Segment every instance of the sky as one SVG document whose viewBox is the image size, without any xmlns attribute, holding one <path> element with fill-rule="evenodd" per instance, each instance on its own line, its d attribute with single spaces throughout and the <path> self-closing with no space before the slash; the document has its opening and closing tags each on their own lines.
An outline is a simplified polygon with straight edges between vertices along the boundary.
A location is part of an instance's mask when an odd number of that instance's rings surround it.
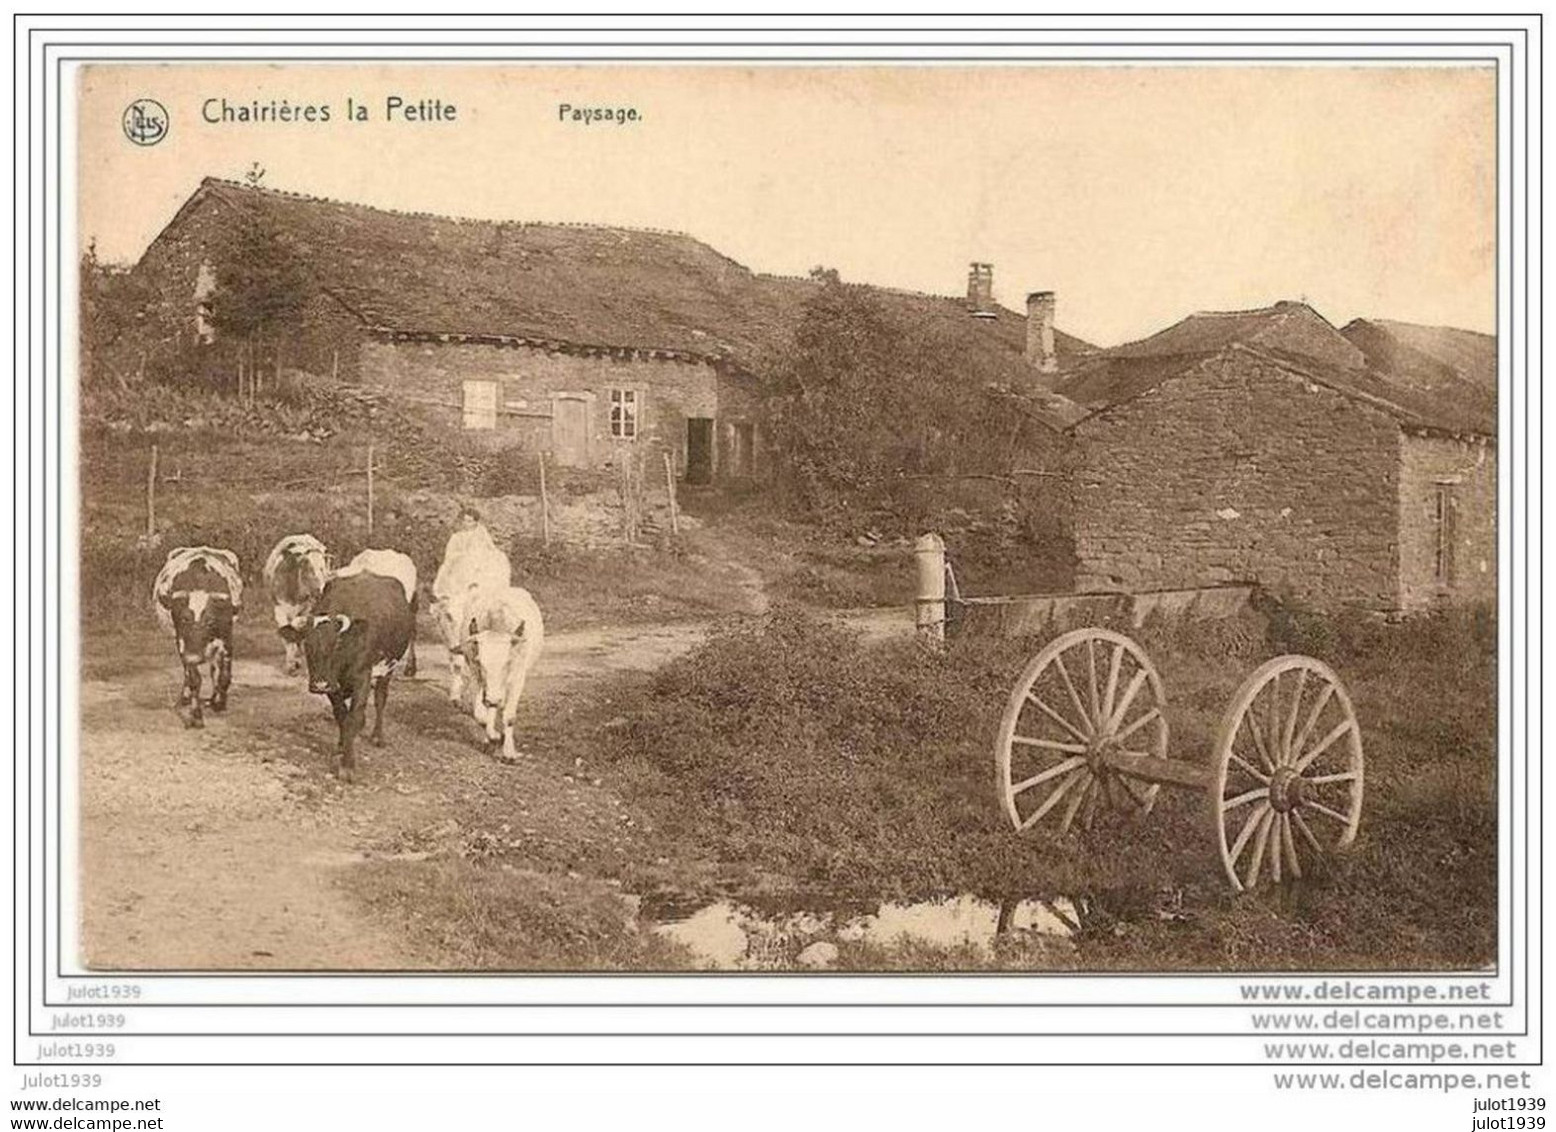
<svg viewBox="0 0 1556 1132">
<path fill-rule="evenodd" d="M 993 263 L 996 299 L 1019 311 L 1029 290 L 1056 291 L 1058 327 L 1102 346 L 1142 337 L 1194 311 L 1250 308 L 1303 298 L 1338 326 L 1357 316 L 1495 330 L 1495 74 L 1485 67 L 768 66 L 293 65 L 98 65 L 78 72 L 79 233 L 108 261 L 134 262 L 205 175 L 237 179 L 257 161 L 267 187 L 391 208 L 477 218 L 580 222 L 683 230 L 754 270 L 790 275 L 832 266 L 845 280 L 962 295 L 969 261 Z M 206 122 L 227 105 L 329 105 L 329 122 Z M 171 128 L 158 145 L 133 145 L 122 127 L 127 106 L 147 97 L 166 107 Z M 455 106 L 453 121 L 384 120 L 389 97 Z M 558 111 L 561 106 L 636 110 L 636 122 L 581 122 Z M 347 120 L 346 99 L 368 108 L 369 122 Z"/>
</svg>

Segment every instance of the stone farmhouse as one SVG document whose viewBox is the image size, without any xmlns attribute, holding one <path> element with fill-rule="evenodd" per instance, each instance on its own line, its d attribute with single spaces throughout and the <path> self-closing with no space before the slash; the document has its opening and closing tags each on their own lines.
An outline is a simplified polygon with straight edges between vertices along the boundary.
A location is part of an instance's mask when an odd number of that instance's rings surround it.
<svg viewBox="0 0 1556 1132">
<path fill-rule="evenodd" d="M 1304 303 L 1284 302 L 1262 310 L 1194 315 L 1145 340 L 1095 354 L 1058 376 L 1058 390 L 1089 410 L 1070 430 L 1076 445 L 1074 524 L 1078 589 L 1134 591 L 1248 582 L 1313 607 L 1409 613 L 1443 603 L 1493 601 L 1496 593 L 1496 354 L 1494 338 L 1469 332 L 1359 319 L 1339 331 Z"/>
<path fill-rule="evenodd" d="M 760 377 L 786 349 L 816 281 L 757 274 L 689 236 L 668 232 L 594 226 L 465 220 L 384 210 L 207 178 L 179 210 L 134 267 L 158 293 L 155 324 L 220 351 L 204 307 L 241 223 L 257 220 L 285 244 L 305 267 L 311 292 L 302 318 L 285 340 L 286 367 L 330 376 L 413 403 L 471 440 L 546 451 L 557 466 L 601 469 L 629 450 L 656 462 L 668 451 L 681 478 L 694 483 L 759 476 L 768 468 L 761 426 Z M 958 338 L 967 370 L 947 377 L 977 389 L 1020 386 L 1034 371 L 1025 359 L 1029 336 L 1045 351 L 1050 370 L 1092 348 L 1052 327 L 1053 304 L 1036 309 L 1043 324 L 1030 332 L 1025 318 L 992 302 L 992 270 L 976 264 L 965 300 L 871 287 L 899 320 L 935 322 Z M 1040 420 L 1060 428 L 1074 417 L 1067 402 L 1034 386 L 1030 399 Z"/>
</svg>

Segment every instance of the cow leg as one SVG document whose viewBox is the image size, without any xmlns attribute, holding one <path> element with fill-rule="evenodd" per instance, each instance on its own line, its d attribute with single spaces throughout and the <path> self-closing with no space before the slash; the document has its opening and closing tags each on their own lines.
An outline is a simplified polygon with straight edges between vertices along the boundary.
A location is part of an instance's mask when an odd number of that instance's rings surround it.
<svg viewBox="0 0 1556 1132">
<path fill-rule="evenodd" d="M 202 679 L 199 664 L 185 662 L 184 667 L 185 682 L 179 704 L 189 706 L 190 714 L 186 722 L 186 727 L 197 728 L 203 727 L 203 714 L 200 696 Z"/>
<path fill-rule="evenodd" d="M 340 773 L 342 780 L 346 782 L 353 782 L 355 767 L 354 740 L 363 729 L 365 722 L 369 678 L 358 685 L 350 695 L 350 706 L 341 728 Z"/>
<path fill-rule="evenodd" d="M 295 675 L 300 671 L 302 660 L 299 645 L 293 641 L 284 641 L 284 650 L 285 654 L 284 665 L 284 672 L 288 675 Z"/>
<path fill-rule="evenodd" d="M 231 682 L 232 660 L 229 649 L 224 646 L 216 658 L 213 680 L 214 685 L 211 705 L 212 711 L 225 712 Z"/>
<path fill-rule="evenodd" d="M 410 608 L 412 620 L 412 630 L 410 639 L 404 659 L 404 673 L 407 678 L 415 677 L 417 670 L 417 664 L 415 648 L 416 634 L 416 628 L 419 600 L 419 594 L 413 594 L 410 600 Z"/>
<path fill-rule="evenodd" d="M 374 727 L 370 740 L 374 745 L 380 747 L 384 745 L 383 730 L 383 717 L 389 689 L 390 677 L 385 675 L 374 682 L 373 688 L 375 713 L 374 718 Z"/>
<path fill-rule="evenodd" d="M 502 760 L 510 762 L 517 761 L 519 757 L 514 740 L 514 725 L 529 671 L 537 657 L 539 649 L 532 640 L 526 639 L 522 645 L 522 654 L 517 658 L 518 670 L 505 692 L 505 702 L 502 715 L 503 735 Z"/>
<path fill-rule="evenodd" d="M 462 704 L 464 696 L 464 687 L 465 659 L 457 654 L 451 653 L 449 659 L 450 676 L 449 697 L 450 702 L 456 704 Z"/>
<path fill-rule="evenodd" d="M 337 747 L 331 756 L 330 775 L 339 776 L 341 768 L 341 756 L 346 744 L 347 724 L 350 707 L 349 696 L 343 693 L 331 693 L 329 697 L 333 715 L 338 729 Z"/>
</svg>

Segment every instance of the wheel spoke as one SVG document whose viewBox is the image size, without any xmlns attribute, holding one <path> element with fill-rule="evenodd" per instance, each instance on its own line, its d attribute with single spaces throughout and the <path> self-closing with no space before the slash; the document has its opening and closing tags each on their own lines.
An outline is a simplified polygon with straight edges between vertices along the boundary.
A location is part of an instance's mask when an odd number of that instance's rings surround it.
<svg viewBox="0 0 1556 1132">
<path fill-rule="evenodd" d="M 1054 661 L 1073 704 L 1088 731 L 1083 739 L 1089 738 L 1091 731 L 1091 727 L 1086 710 L 1063 661 L 1063 654 L 1055 654 Z"/>
<path fill-rule="evenodd" d="M 1080 766 L 1085 764 L 1087 760 L 1083 757 L 1074 757 L 1065 760 L 1031 777 L 1013 785 L 1009 793 L 1014 796 L 1061 775 L 1069 772 Z"/>
<path fill-rule="evenodd" d="M 1273 842 L 1270 855 L 1272 879 L 1273 883 L 1280 884 L 1282 879 L 1284 814 L 1276 813 L 1272 819 L 1272 836 Z"/>
<path fill-rule="evenodd" d="M 1081 743 L 1068 743 L 1055 740 L 1017 735 L 1012 735 L 1012 742 L 1017 744 L 1073 753 L 1085 753 L 1088 749 L 1088 745 Z"/>
<path fill-rule="evenodd" d="M 1301 759 L 1295 765 L 1295 770 L 1300 773 L 1333 744 L 1337 740 L 1351 730 L 1355 725 L 1353 720 L 1349 716 L 1334 727 L 1319 744 L 1303 755 Z"/>
<path fill-rule="evenodd" d="M 1136 792 L 1136 784 L 1126 775 L 1115 775 L 1116 780 L 1122 789 L 1139 808 L 1145 808 L 1150 802 L 1150 797 Z"/>
<path fill-rule="evenodd" d="M 1085 776 L 1085 768 L 1077 768 L 1055 788 L 1038 808 L 1021 823 L 1018 832 L 1028 829 L 1048 813 L 1073 786 Z"/>
<path fill-rule="evenodd" d="M 1344 772 L 1304 778 L 1303 781 L 1308 784 L 1321 784 L 1355 780 L 1358 776 L 1353 770 Z"/>
<path fill-rule="evenodd" d="M 1313 850 L 1317 858 L 1322 861 L 1325 855 L 1325 851 L 1308 825 L 1299 812 L 1291 811 L 1293 822 L 1304 837 Z"/>
<path fill-rule="evenodd" d="M 1111 737 L 1116 741 L 1121 742 L 1148 723 L 1160 717 L 1161 713 L 1159 708 L 1154 707 Z"/>
<path fill-rule="evenodd" d="M 1293 813 L 1282 814 L 1282 840 L 1288 859 L 1290 871 L 1294 879 L 1302 879 L 1302 872 L 1292 832 L 1292 823 Z"/>
<path fill-rule="evenodd" d="M 1087 637 L 1086 642 L 1088 661 L 1088 682 L 1093 721 L 1099 728 L 1103 720 L 1099 695 L 1095 650 L 1095 637 Z"/>
<path fill-rule="evenodd" d="M 1264 725 L 1267 730 L 1266 743 L 1272 761 L 1277 767 L 1286 760 L 1281 758 L 1280 739 L 1280 693 L 1282 673 L 1277 672 L 1269 683 L 1256 699 L 1264 697 L 1264 692 L 1268 692 L 1268 696 L 1265 700 Z"/>
<path fill-rule="evenodd" d="M 1035 693 L 1027 692 L 1027 698 L 1046 714 L 1062 726 L 1079 741 L 1084 744 L 1089 742 L 1089 737 L 1044 702 Z"/>
<path fill-rule="evenodd" d="M 1236 863 L 1248 841 L 1253 834 L 1265 815 L 1270 811 L 1270 807 L 1266 805 L 1257 809 L 1248 818 L 1234 842 L 1229 851 L 1229 859 L 1234 869 Z"/>
<path fill-rule="evenodd" d="M 1268 785 L 1269 777 L 1256 769 L 1234 752 L 1228 752 L 1229 761 L 1235 763 L 1256 780 Z"/>
<path fill-rule="evenodd" d="M 1077 773 L 1084 775 L 1085 782 L 1080 789 L 1073 792 L 1061 820 L 1061 834 L 1068 833 L 1081 805 L 1091 792 L 1095 781 L 1088 771 L 1081 771 Z"/>
<path fill-rule="evenodd" d="M 1082 817 L 1082 824 L 1084 829 L 1091 830 L 1099 807 L 1099 801 L 1105 790 L 1105 779 L 1094 776 L 1092 784 Z"/>
<path fill-rule="evenodd" d="M 1119 706 L 1108 716 L 1104 726 L 1103 735 L 1111 735 L 1118 723 L 1127 712 L 1147 678 L 1147 672 L 1143 668 L 1136 671 L 1131 678 L 1120 699 Z"/>
<path fill-rule="evenodd" d="M 1297 685 L 1293 696 L 1282 739 L 1281 750 L 1288 762 L 1293 760 L 1295 756 L 1292 744 L 1308 673 L 1307 668 L 1300 668 Z"/>
<path fill-rule="evenodd" d="M 1261 762 L 1267 771 L 1273 772 L 1275 765 L 1269 752 L 1266 747 L 1262 733 L 1260 723 L 1251 701 L 1239 725 L 1239 730 L 1243 724 L 1248 724 L 1248 729 L 1253 737 L 1255 746 Z"/>
<path fill-rule="evenodd" d="M 1249 867 L 1244 877 L 1244 888 L 1255 887 L 1262 864 L 1275 812 L 1269 809 L 1265 814 L 1255 839 L 1253 851 Z"/>
<path fill-rule="evenodd" d="M 1256 799 L 1268 796 L 1269 790 L 1263 786 L 1249 791 L 1230 799 L 1223 799 L 1220 811 L 1224 814 L 1232 810 Z"/>
<path fill-rule="evenodd" d="M 1099 718 L 1111 722 L 1114 715 L 1114 706 L 1118 685 L 1118 681 L 1124 648 L 1122 644 L 1115 644 L 1104 689 L 1101 712 Z"/>
<path fill-rule="evenodd" d="M 1310 711 L 1302 729 L 1292 746 L 1292 751 L 1299 751 L 1304 748 L 1324 709 L 1335 692 L 1335 684 L 1326 684 L 1318 699 Z"/>
<path fill-rule="evenodd" d="M 1305 798 L 1303 805 L 1325 815 L 1347 827 L 1350 825 L 1350 819 L 1346 816 L 1321 803 Z"/>
</svg>

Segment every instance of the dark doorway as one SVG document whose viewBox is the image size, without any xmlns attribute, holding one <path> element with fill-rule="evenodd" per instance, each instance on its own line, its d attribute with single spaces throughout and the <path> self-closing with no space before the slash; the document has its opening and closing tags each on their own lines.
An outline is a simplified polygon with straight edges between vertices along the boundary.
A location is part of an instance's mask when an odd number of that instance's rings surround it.
<svg viewBox="0 0 1556 1132">
<path fill-rule="evenodd" d="M 711 481 L 713 469 L 713 420 L 709 418 L 687 418 L 687 431 L 686 481 L 690 484 L 706 484 Z"/>
</svg>

